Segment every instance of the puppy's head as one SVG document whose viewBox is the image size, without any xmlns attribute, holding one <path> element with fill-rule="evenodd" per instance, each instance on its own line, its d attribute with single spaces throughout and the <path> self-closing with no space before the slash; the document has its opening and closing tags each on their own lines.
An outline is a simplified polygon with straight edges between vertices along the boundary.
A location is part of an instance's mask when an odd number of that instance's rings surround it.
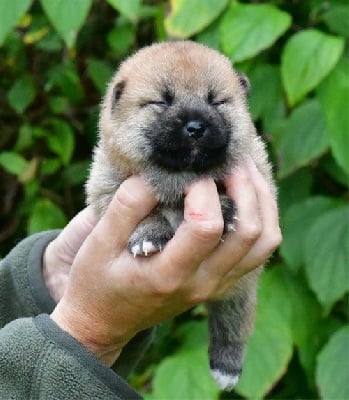
<svg viewBox="0 0 349 400">
<path fill-rule="evenodd" d="M 188 172 L 198 175 L 214 175 L 215 171 L 227 170 L 233 162 L 244 150 L 244 143 L 250 129 L 251 124 L 245 101 L 248 88 L 248 81 L 232 69 L 230 61 L 219 53 L 202 45 L 191 42 L 172 42 L 158 44 L 142 49 L 123 63 L 110 83 L 102 108 L 100 123 L 101 144 L 112 162 L 120 163 L 121 159 L 127 168 L 134 173 L 141 172 L 145 166 L 171 173 Z"/>
</svg>

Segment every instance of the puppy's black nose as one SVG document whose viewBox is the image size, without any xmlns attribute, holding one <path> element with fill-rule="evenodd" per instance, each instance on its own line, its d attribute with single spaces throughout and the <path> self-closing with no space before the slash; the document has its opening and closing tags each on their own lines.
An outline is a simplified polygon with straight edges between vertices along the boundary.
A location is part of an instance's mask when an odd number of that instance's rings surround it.
<svg viewBox="0 0 349 400">
<path fill-rule="evenodd" d="M 184 133 L 190 137 L 194 139 L 198 139 L 203 136 L 206 130 L 206 126 L 199 120 L 191 120 L 187 122 L 187 123 L 184 127 Z"/>
</svg>

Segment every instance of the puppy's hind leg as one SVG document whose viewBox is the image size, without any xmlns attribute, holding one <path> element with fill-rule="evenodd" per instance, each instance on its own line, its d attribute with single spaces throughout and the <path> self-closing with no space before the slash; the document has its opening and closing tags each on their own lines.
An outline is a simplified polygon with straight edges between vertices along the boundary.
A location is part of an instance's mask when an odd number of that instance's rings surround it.
<svg viewBox="0 0 349 400">
<path fill-rule="evenodd" d="M 236 290 L 227 299 L 208 303 L 210 340 L 209 351 L 210 369 L 213 377 L 220 388 L 224 390 L 232 390 L 240 378 L 245 351 L 246 342 L 253 328 L 255 316 L 256 288 L 257 275 L 254 271 L 239 280 Z M 256 275 L 251 277 L 251 274 Z"/>
</svg>

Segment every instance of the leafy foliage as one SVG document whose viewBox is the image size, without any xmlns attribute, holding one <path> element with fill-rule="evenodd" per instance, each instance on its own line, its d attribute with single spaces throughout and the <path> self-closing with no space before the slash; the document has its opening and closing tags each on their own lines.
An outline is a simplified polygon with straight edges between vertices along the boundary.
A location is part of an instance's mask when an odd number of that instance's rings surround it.
<svg viewBox="0 0 349 400">
<path fill-rule="evenodd" d="M 249 102 L 254 121 L 267 143 L 278 184 L 281 222 L 284 238 L 280 251 L 273 257 L 261 278 L 256 329 L 249 341 L 243 375 L 233 394 L 220 393 L 210 378 L 207 363 L 206 311 L 201 306 L 159 327 L 156 341 L 132 378 L 133 385 L 148 399 L 317 398 L 330 399 L 348 399 L 348 314 L 347 297 L 349 289 L 348 206 L 349 146 L 349 60 L 347 46 L 349 11 L 345 0 L 294 2 L 285 1 L 185 0 L 13 0 L 0 2 L 0 113 L 2 124 L 0 139 L 0 256 L 4 255 L 20 238 L 35 231 L 62 227 L 84 204 L 83 186 L 96 137 L 99 104 L 108 80 L 117 66 L 126 55 L 151 42 L 176 38 L 196 40 L 219 50 L 232 60 L 236 68 L 249 76 L 252 86 Z"/>
</svg>

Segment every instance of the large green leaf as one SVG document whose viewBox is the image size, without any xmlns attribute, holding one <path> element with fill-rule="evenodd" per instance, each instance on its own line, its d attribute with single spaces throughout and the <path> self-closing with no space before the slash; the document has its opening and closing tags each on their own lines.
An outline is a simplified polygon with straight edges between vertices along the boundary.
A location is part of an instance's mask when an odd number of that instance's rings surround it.
<svg viewBox="0 0 349 400">
<path fill-rule="evenodd" d="M 0 14 L 1 18 L 0 27 L 0 46 L 4 40 L 7 35 L 16 24 L 20 18 L 29 8 L 33 0 L 13 0 L 9 1 L 3 0 L 0 3 Z"/>
<path fill-rule="evenodd" d="M 282 11 L 270 4 L 241 4 L 233 2 L 224 16 L 221 27 L 222 31 L 222 46 L 225 53 L 229 57 L 235 62 L 241 61 L 252 57 L 270 46 L 287 30 L 291 23 L 291 16 L 287 13 Z"/>
<path fill-rule="evenodd" d="M 290 207 L 281 219 L 281 227 L 283 235 L 283 240 L 280 247 L 280 252 L 290 269 L 295 273 L 305 261 L 305 237 L 307 239 L 309 230 L 319 216 L 341 204 L 339 200 L 333 198 L 317 196 L 319 197 L 310 197 L 305 200 Z M 304 240 L 300 240 L 302 237 Z"/>
<path fill-rule="evenodd" d="M 74 47 L 77 34 L 87 16 L 92 4 L 92 0 L 76 0 L 72 1 L 60 0 L 40 0 L 41 4 L 51 23 L 59 34 L 63 39 L 69 48 Z"/>
<path fill-rule="evenodd" d="M 168 16 L 165 20 L 165 26 L 168 34 L 174 37 L 185 39 L 201 31 L 214 21 L 227 5 L 228 0 L 193 0 L 189 1 L 185 0 L 171 0 L 171 10 Z"/>
<path fill-rule="evenodd" d="M 326 123 L 324 115 L 318 101 L 314 99 L 301 104 L 299 107 L 295 109 L 287 121 L 284 132 L 277 146 L 279 162 L 279 177 L 283 177 L 297 169 L 308 164 L 312 160 L 317 158 L 325 152 L 329 145 L 329 142 L 326 129 Z"/>
<path fill-rule="evenodd" d="M 63 228 L 67 222 L 67 220 L 61 208 L 50 200 L 48 199 L 40 199 L 35 203 L 29 218 L 28 225 L 27 229 L 29 234 L 46 230 L 59 228 Z"/>
<path fill-rule="evenodd" d="M 345 326 L 334 334 L 318 356 L 318 363 L 316 371 L 316 381 L 323 399 L 349 399 L 349 362 L 349 327 Z"/>
<path fill-rule="evenodd" d="M 306 271 L 310 286 L 316 294 L 320 302 L 324 305 L 327 310 L 349 290 L 348 268 L 349 262 L 349 243 L 348 239 L 349 215 L 349 206 L 344 206 L 327 212 L 321 215 L 311 227 L 308 233 L 305 244 L 305 249 Z"/>
<path fill-rule="evenodd" d="M 292 331 L 291 326 L 292 308 L 290 303 L 284 294 L 283 286 L 278 267 L 275 270 L 265 271 L 262 275 L 259 287 L 256 326 L 253 334 L 249 340 L 242 375 L 236 387 L 236 391 L 240 394 L 249 398 L 260 398 L 264 396 L 280 378 L 284 373 L 291 358 L 293 352 Z"/>
<path fill-rule="evenodd" d="M 50 91 L 54 88 L 59 89 L 61 93 L 71 101 L 71 102 L 76 103 L 80 102 L 84 97 L 84 91 L 76 65 L 68 61 L 67 63 L 56 65 L 49 70 L 47 74 L 48 76 L 47 81 L 45 85 L 45 90 Z"/>
<path fill-rule="evenodd" d="M 306 199 L 310 195 L 313 183 L 313 177 L 311 173 L 308 168 L 303 168 L 298 170 L 294 173 L 278 181 L 278 203 L 280 212 L 281 220 L 290 207 L 291 206 Z"/>
<path fill-rule="evenodd" d="M 35 97 L 35 87 L 33 79 L 31 75 L 26 74 L 21 77 L 17 79 L 10 89 L 7 96 L 8 101 L 12 108 L 16 110 L 19 113 L 23 113 L 27 107 L 31 104 Z"/>
<path fill-rule="evenodd" d="M 343 169 L 349 174 L 349 112 L 348 108 L 349 102 L 349 58 L 343 58 L 324 82 L 318 87 L 318 96 L 326 118 L 327 130 L 334 158 Z"/>
<path fill-rule="evenodd" d="M 0 166 L 8 172 L 18 176 L 27 168 L 28 164 L 28 162 L 20 155 L 14 152 L 13 152 L 7 151 L 9 152 L 1 152 L 0 155 Z"/>
<path fill-rule="evenodd" d="M 317 354 L 323 343 L 327 341 L 330 334 L 338 328 L 338 324 L 335 320 L 327 318 L 325 319 L 320 305 L 317 301 L 314 295 L 307 287 L 301 277 L 290 273 L 287 269 L 281 266 L 273 269 L 273 275 L 277 278 L 278 286 L 278 291 L 274 294 L 275 288 L 273 286 L 273 295 L 269 305 L 273 307 L 282 299 L 282 305 L 286 313 L 290 315 L 290 319 L 293 341 L 297 349 L 299 360 L 304 369 L 310 384 L 314 386 L 314 372 Z"/>
<path fill-rule="evenodd" d="M 261 118 L 265 121 L 269 121 L 271 120 L 276 121 L 279 119 L 284 118 L 285 114 L 285 107 L 283 97 L 280 73 L 280 68 L 274 65 L 259 63 L 248 74 L 251 84 L 251 91 L 249 97 L 250 110 L 254 120 Z"/>
<path fill-rule="evenodd" d="M 107 83 L 111 77 L 113 73 L 113 69 L 111 68 L 109 64 L 103 61 L 91 58 L 86 60 L 87 64 L 87 71 L 89 76 L 100 93 L 104 93 L 106 90 Z"/>
<path fill-rule="evenodd" d="M 289 104 L 292 106 L 304 98 L 304 96 L 317 86 L 326 76 L 331 71 L 338 61 L 344 49 L 344 39 L 330 35 L 314 29 L 310 29 L 296 33 L 290 38 L 286 44 L 282 53 L 281 62 L 281 69 L 283 82 L 286 92 Z"/>
<path fill-rule="evenodd" d="M 141 0 L 107 0 L 108 3 L 123 15 L 132 21 L 136 21 L 138 17 L 141 5 Z"/>
<path fill-rule="evenodd" d="M 218 398 L 219 390 L 210 375 L 208 364 L 207 349 L 206 345 L 203 347 L 197 347 L 191 350 L 180 351 L 173 356 L 169 357 L 162 361 L 156 371 L 153 382 L 153 395 L 155 399 L 177 400 L 182 399 L 198 400 L 207 399 L 213 400 Z"/>
<path fill-rule="evenodd" d="M 349 36 L 349 9 L 347 3 L 346 5 L 330 5 L 330 9 L 323 14 L 322 18 L 326 24 L 332 32 L 337 33 L 344 36 Z"/>
<path fill-rule="evenodd" d="M 74 149 L 75 143 L 74 136 L 73 132 L 71 128 L 65 121 L 58 119 L 51 119 L 49 122 L 52 129 L 50 133 L 46 138 L 49 148 L 55 153 L 60 156 L 63 164 L 68 164 L 72 156 Z"/>
</svg>

